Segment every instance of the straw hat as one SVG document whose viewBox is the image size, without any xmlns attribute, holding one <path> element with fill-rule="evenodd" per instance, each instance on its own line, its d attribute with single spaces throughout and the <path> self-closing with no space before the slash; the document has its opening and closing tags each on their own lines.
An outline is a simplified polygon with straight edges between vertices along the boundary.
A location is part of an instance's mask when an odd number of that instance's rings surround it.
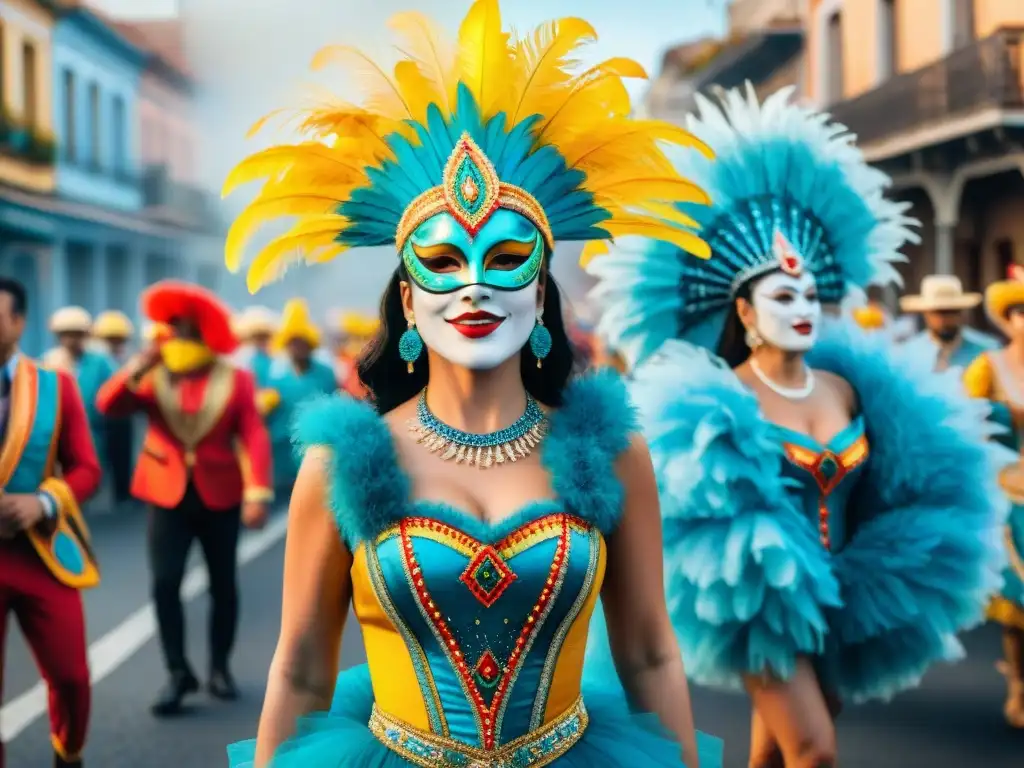
<svg viewBox="0 0 1024 768">
<path fill-rule="evenodd" d="M 88 311 L 79 306 L 68 306 L 55 311 L 49 320 L 49 329 L 53 334 L 72 333 L 90 333 L 93 323 L 92 318 Z"/>
<path fill-rule="evenodd" d="M 360 313 L 354 312 L 346 312 L 341 315 L 339 322 L 339 328 L 345 335 L 359 339 L 367 339 L 375 335 L 379 328 L 379 318 Z"/>
<path fill-rule="evenodd" d="M 259 306 L 250 306 L 236 316 L 235 321 L 236 334 L 241 339 L 247 340 L 258 335 L 272 335 L 277 331 L 279 320 L 277 314 L 267 307 Z"/>
<path fill-rule="evenodd" d="M 289 341 L 299 339 L 304 340 L 314 349 L 320 346 L 320 332 L 311 319 L 307 303 L 298 297 L 288 301 L 283 310 L 281 320 L 273 341 L 273 346 L 279 350 L 283 349 Z"/>
<path fill-rule="evenodd" d="M 1008 271 L 1008 279 L 991 284 L 986 290 L 984 298 L 986 312 L 994 324 L 1001 328 L 1006 327 L 1007 313 L 1012 306 L 1024 305 L 1024 268 L 1020 265 L 1012 265 Z"/>
<path fill-rule="evenodd" d="M 853 317 L 858 326 L 865 330 L 878 330 L 885 327 L 886 321 L 885 313 L 878 307 L 870 305 L 855 308 L 852 312 Z"/>
<path fill-rule="evenodd" d="M 929 275 L 922 280 L 920 294 L 904 296 L 900 300 L 900 307 L 904 312 L 915 313 L 972 309 L 981 303 L 982 297 L 980 293 L 965 293 L 960 279 L 951 275 Z"/>
<path fill-rule="evenodd" d="M 114 310 L 109 310 L 101 313 L 97 316 L 92 326 L 92 336 L 103 339 L 130 339 L 134 334 L 134 326 L 130 319 L 125 313 Z"/>
</svg>

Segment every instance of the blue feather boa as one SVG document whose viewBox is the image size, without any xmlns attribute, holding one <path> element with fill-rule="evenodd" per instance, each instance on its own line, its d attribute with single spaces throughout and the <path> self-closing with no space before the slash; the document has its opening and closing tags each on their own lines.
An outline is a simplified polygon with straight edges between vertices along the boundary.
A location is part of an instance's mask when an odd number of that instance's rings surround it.
<svg viewBox="0 0 1024 768">
<path fill-rule="evenodd" d="M 1010 506 L 997 484 L 998 469 L 1007 463 L 1007 452 L 989 439 L 996 433 L 988 419 L 989 405 L 966 397 L 957 371 L 935 374 L 928 357 L 838 323 L 814 350 L 810 363 L 845 378 L 858 393 L 872 452 L 856 506 L 849 511 L 854 535 L 834 558 L 834 571 L 842 587 L 843 609 L 833 613 L 831 624 L 839 642 L 839 694 L 854 702 L 887 698 L 916 685 L 933 662 L 959 660 L 963 652 L 955 634 L 982 622 L 989 597 L 1000 588 L 1005 558 L 1001 535 Z"/>
<path fill-rule="evenodd" d="M 838 323 L 829 327 L 815 349 L 810 364 L 846 378 L 858 394 L 873 452 L 853 506 L 848 512 L 854 535 L 839 553 L 824 552 L 809 519 L 794 504 L 779 468 L 784 456 L 754 397 L 722 362 L 705 351 L 679 341 L 667 342 L 655 357 L 636 371 L 632 390 L 659 479 L 665 532 L 666 574 L 670 607 L 690 676 L 698 683 L 737 688 L 745 675 L 769 672 L 786 679 L 800 655 L 834 654 L 840 696 L 852 702 L 889 697 L 916 684 L 932 662 L 958 658 L 956 633 L 981 621 L 987 598 L 999 585 L 1003 556 L 999 536 L 1008 506 L 994 481 L 1005 455 L 987 440 L 986 406 L 964 396 L 954 375 L 938 375 L 881 339 Z"/>
<path fill-rule="evenodd" d="M 497 540 L 536 517 L 540 508 L 553 505 L 548 499 L 529 505 L 496 525 L 490 525 L 447 504 L 411 500 L 411 482 L 399 464 L 390 428 L 369 404 L 340 394 L 311 400 L 301 406 L 293 429 L 293 441 L 300 456 L 311 447 L 325 446 L 330 449 L 332 465 L 329 505 L 345 542 L 350 548 L 379 534 L 409 514 L 415 504 L 417 514 L 427 514 L 483 541 Z M 612 370 L 583 376 L 570 383 L 564 395 L 564 405 L 550 414 L 548 434 L 541 447 L 541 459 L 551 474 L 558 503 L 607 535 L 617 526 L 623 507 L 623 489 L 612 467 L 618 455 L 628 447 L 631 434 L 637 430 L 636 415 L 621 377 Z"/>
<path fill-rule="evenodd" d="M 690 678 L 701 684 L 736 689 L 745 675 L 769 672 L 785 680 L 793 673 L 797 656 L 823 654 L 828 630 L 826 608 L 839 606 L 839 589 L 814 530 L 791 499 L 781 472 L 782 448 L 761 416 L 757 401 L 727 366 L 704 350 L 679 341 L 667 342 L 650 362 L 638 369 L 631 389 L 650 448 L 659 484 L 664 531 L 666 582 L 670 608 Z"/>
</svg>

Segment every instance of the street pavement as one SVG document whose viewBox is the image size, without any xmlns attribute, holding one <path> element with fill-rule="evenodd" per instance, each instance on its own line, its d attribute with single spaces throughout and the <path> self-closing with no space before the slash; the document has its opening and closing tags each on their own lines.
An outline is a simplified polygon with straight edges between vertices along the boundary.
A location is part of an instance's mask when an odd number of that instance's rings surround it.
<svg viewBox="0 0 1024 768">
<path fill-rule="evenodd" d="M 144 610 L 148 600 L 144 514 L 101 518 L 93 525 L 95 543 L 104 568 L 104 584 L 86 595 L 94 674 L 102 677 L 95 687 L 91 734 L 86 754 L 88 768 L 217 768 L 226 765 L 225 744 L 255 735 L 265 681 L 278 631 L 283 544 L 278 535 L 284 521 L 273 522 L 271 532 L 251 536 L 241 545 L 247 561 L 241 569 L 243 604 L 239 643 L 232 665 L 243 694 L 241 701 L 226 705 L 197 695 L 185 715 L 173 720 L 154 720 L 147 705 L 165 678 L 157 644 L 152 635 L 152 617 Z M 967 636 L 968 659 L 958 665 L 933 671 L 920 689 L 888 704 L 850 709 L 842 715 L 839 727 L 841 765 L 845 768 L 1018 768 L 1024 764 L 1024 732 L 1012 732 L 1001 718 L 1003 684 L 994 667 L 999 647 L 998 630 L 987 626 Z M 19 724 L 41 710 L 42 698 L 24 694 L 39 682 L 32 661 L 15 628 L 8 641 L 4 699 L 0 727 L 19 731 L 8 744 L 8 768 L 48 768 L 51 759 L 46 718 L 39 715 L 23 728 Z M 745 768 L 750 711 L 743 697 L 693 691 L 697 727 L 726 739 L 726 768 Z M 201 583 L 193 577 L 190 592 L 199 594 L 188 602 L 187 615 L 192 663 L 200 673 L 206 666 L 206 600 Z M 364 661 L 358 629 L 351 619 L 343 645 L 343 666 Z"/>
</svg>

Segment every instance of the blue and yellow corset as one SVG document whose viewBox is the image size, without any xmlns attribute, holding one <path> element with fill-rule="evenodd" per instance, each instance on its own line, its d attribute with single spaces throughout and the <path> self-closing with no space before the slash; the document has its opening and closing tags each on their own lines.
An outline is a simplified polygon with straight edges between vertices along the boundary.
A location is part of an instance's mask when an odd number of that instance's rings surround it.
<svg viewBox="0 0 1024 768">
<path fill-rule="evenodd" d="M 352 578 L 353 605 L 362 630 L 375 702 L 369 727 L 382 743 L 412 764 L 440 768 L 466 768 L 478 764 L 539 768 L 560 757 L 582 738 L 589 722 L 581 691 L 587 633 L 604 577 L 606 558 L 605 536 L 617 526 L 625 496 L 612 465 L 626 447 L 637 422 L 623 384 L 617 375 L 605 373 L 575 379 L 564 393 L 564 405 L 552 414 L 539 457 L 550 475 L 554 499 L 536 501 L 496 526 L 489 525 L 445 504 L 412 500 L 412 483 L 399 466 L 390 431 L 369 405 L 346 396 L 314 401 L 300 410 L 294 433 L 299 446 L 329 448 L 331 483 L 329 501 L 343 539 L 353 555 Z"/>
<path fill-rule="evenodd" d="M 846 510 L 851 494 L 870 454 L 863 418 L 859 416 L 824 446 L 807 435 L 773 424 L 782 441 L 786 459 L 783 465 L 783 475 L 795 481 L 793 492 L 799 496 L 801 508 L 805 510 L 817 528 L 823 545 L 827 550 L 838 550 L 843 546 L 849 533 L 847 529 Z"/>
<path fill-rule="evenodd" d="M 376 703 L 371 727 L 378 737 L 401 756 L 423 765 L 467 765 L 465 758 L 490 759 L 505 755 L 517 766 L 541 765 L 564 753 L 580 738 L 588 720 L 580 693 L 587 629 L 601 588 L 605 563 L 605 544 L 601 533 L 586 521 L 558 510 L 558 503 L 541 502 L 536 517 L 498 539 L 484 542 L 432 517 L 407 517 L 356 549 L 353 570 L 353 602 L 363 633 Z"/>
</svg>

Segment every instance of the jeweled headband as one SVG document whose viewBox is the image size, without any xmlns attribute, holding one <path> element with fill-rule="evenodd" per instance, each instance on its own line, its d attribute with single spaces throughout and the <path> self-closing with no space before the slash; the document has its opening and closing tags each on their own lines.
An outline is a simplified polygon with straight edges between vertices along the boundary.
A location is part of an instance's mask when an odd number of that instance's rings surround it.
<svg viewBox="0 0 1024 768">
<path fill-rule="evenodd" d="M 716 348 L 726 318 L 741 286 L 776 269 L 813 273 L 822 303 L 839 303 L 850 289 L 900 280 L 893 264 L 904 260 L 899 248 L 918 239 L 913 229 L 918 223 L 904 214 L 910 205 L 885 198 L 891 179 L 867 164 L 849 132 L 824 114 L 790 100 L 794 89 L 784 88 L 761 103 L 750 85 L 723 93 L 718 104 L 698 96 L 699 114 L 689 116 L 687 127 L 714 149 L 714 163 L 689 154 L 679 159 L 680 172 L 706 188 L 714 201 L 711 206 L 679 205 L 712 248 L 712 260 L 696 260 L 672 245 L 646 240 L 592 260 L 586 267 L 599 281 L 592 295 L 603 311 L 597 332 L 633 366 L 655 352 L 667 339 L 680 338 L 710 349 Z"/>
<path fill-rule="evenodd" d="M 468 132 L 464 132 L 445 165 L 442 183 L 421 194 L 405 210 L 397 228 L 396 244 L 400 250 L 418 226 L 438 213 L 449 212 L 471 236 L 475 236 L 490 217 L 500 207 L 520 213 L 538 228 L 548 248 L 554 249 L 554 237 L 543 208 L 533 195 L 519 187 L 501 182 L 493 165 Z"/>
<path fill-rule="evenodd" d="M 283 217 L 294 218 L 292 229 L 266 244 L 248 267 L 248 283 L 252 292 L 280 276 L 291 263 L 326 261 L 351 248 L 396 245 L 401 252 L 417 230 L 438 217 L 451 216 L 472 241 L 500 219 L 507 230 L 516 226 L 502 210 L 522 217 L 535 228 L 548 255 L 558 240 L 600 242 L 624 235 L 643 235 L 667 241 L 697 256 L 708 257 L 709 248 L 677 206 L 682 203 L 707 204 L 706 193 L 680 175 L 661 149 L 662 142 L 710 151 L 687 130 L 657 120 L 633 120 L 624 78 L 647 77 L 640 65 L 617 57 L 583 69 L 576 61 L 579 48 L 597 39 L 592 26 L 580 18 L 554 20 L 521 39 L 504 32 L 497 0 L 475 0 L 460 28 L 456 45 L 449 45 L 428 19 L 417 13 L 401 13 L 390 21 L 401 37 L 403 57 L 390 74 L 350 47 L 336 46 L 321 51 L 314 60 L 314 69 L 336 62 L 355 64 L 367 89 L 365 107 L 333 102 L 292 112 L 293 124 L 308 140 L 263 150 L 241 162 L 227 178 L 225 194 L 243 184 L 262 179 L 263 187 L 234 223 L 226 243 L 226 264 L 234 271 L 242 265 L 246 244 L 265 221 Z"/>
</svg>

